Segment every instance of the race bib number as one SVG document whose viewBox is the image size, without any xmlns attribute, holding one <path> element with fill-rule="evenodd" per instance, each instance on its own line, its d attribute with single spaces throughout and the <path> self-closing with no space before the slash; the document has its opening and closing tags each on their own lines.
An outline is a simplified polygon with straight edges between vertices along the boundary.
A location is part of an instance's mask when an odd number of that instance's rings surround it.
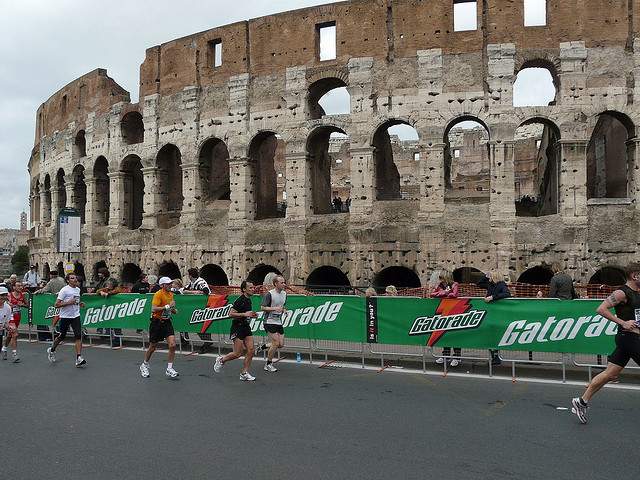
<svg viewBox="0 0 640 480">
<path fill-rule="evenodd" d="M 635 318 L 635 322 L 638 327 L 640 327 L 640 308 L 634 310 Z"/>
</svg>

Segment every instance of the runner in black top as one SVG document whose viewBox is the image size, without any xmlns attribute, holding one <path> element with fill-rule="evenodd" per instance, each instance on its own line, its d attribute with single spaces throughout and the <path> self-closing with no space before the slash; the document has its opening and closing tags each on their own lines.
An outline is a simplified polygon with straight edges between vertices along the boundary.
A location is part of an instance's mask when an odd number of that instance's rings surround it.
<svg viewBox="0 0 640 480">
<path fill-rule="evenodd" d="M 582 396 L 572 399 L 572 412 L 577 415 L 581 423 L 587 423 L 587 413 L 588 403 L 594 395 L 605 385 L 609 382 L 616 379 L 632 358 L 640 366 L 640 264 L 635 263 L 628 266 L 626 270 L 627 282 L 619 289 L 614 291 L 597 309 L 597 313 L 609 320 L 618 324 L 618 332 L 615 337 L 616 348 L 608 358 L 607 368 L 593 379 Z M 609 308 L 615 308 L 615 314 L 610 312 Z"/>
<path fill-rule="evenodd" d="M 244 349 L 244 361 L 240 376 L 240 380 L 245 381 L 254 381 L 255 377 L 250 374 L 248 370 L 251 364 L 254 348 L 252 333 L 248 319 L 257 317 L 256 312 L 252 311 L 251 297 L 254 292 L 254 286 L 251 282 L 243 281 L 241 285 L 241 289 L 242 295 L 234 302 L 230 311 L 230 315 L 232 318 L 232 323 L 230 331 L 230 337 L 233 342 L 234 348 L 232 352 L 224 356 L 218 356 L 213 366 L 214 372 L 218 373 L 226 362 L 242 357 Z"/>
</svg>

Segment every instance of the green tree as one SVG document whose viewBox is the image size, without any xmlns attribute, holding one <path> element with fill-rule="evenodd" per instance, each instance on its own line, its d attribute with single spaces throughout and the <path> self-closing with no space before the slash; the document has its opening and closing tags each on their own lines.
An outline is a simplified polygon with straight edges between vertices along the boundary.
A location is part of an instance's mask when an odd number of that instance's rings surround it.
<svg viewBox="0 0 640 480">
<path fill-rule="evenodd" d="M 16 252 L 12 257 L 11 261 L 13 272 L 17 274 L 19 277 L 25 274 L 29 268 L 29 250 L 27 246 L 20 246 Z"/>
</svg>

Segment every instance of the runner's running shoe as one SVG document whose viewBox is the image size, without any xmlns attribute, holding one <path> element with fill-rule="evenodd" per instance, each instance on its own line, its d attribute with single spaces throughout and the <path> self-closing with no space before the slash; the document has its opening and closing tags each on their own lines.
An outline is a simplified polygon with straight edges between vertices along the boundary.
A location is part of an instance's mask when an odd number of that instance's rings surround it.
<svg viewBox="0 0 640 480">
<path fill-rule="evenodd" d="M 222 357 L 220 354 L 216 359 L 216 360 L 213 366 L 213 369 L 215 373 L 219 373 L 223 367 Z"/>
<path fill-rule="evenodd" d="M 139 368 L 140 369 L 140 373 L 143 378 L 148 378 L 150 375 L 150 371 L 148 365 L 144 363 L 142 363 Z"/>
<path fill-rule="evenodd" d="M 265 365 L 263 369 L 268 372 L 277 372 L 278 370 L 271 364 L 265 364 Z"/>
<path fill-rule="evenodd" d="M 47 353 L 49 362 L 53 363 L 56 361 L 55 352 L 51 350 L 53 349 L 50 347 L 47 349 Z"/>
<path fill-rule="evenodd" d="M 75 363 L 75 366 L 79 368 L 86 365 L 87 362 L 86 361 L 82 356 L 78 356 Z"/>
<path fill-rule="evenodd" d="M 579 420 L 582 424 L 586 424 L 588 420 L 587 416 L 587 412 L 588 406 L 582 405 L 580 397 L 575 397 L 577 398 L 573 398 L 571 402 L 572 406 L 571 412 L 578 416 Z"/>
<path fill-rule="evenodd" d="M 255 381 L 255 377 L 250 374 L 249 372 L 243 372 L 245 373 L 241 373 L 239 378 L 240 378 L 241 381 Z"/>
<path fill-rule="evenodd" d="M 179 376 L 179 374 L 175 369 L 168 367 L 165 373 L 168 378 L 175 378 Z"/>
<path fill-rule="evenodd" d="M 18 352 L 13 352 L 12 355 L 12 362 L 15 363 L 19 363 L 20 361 L 20 359 L 17 353 Z"/>
</svg>

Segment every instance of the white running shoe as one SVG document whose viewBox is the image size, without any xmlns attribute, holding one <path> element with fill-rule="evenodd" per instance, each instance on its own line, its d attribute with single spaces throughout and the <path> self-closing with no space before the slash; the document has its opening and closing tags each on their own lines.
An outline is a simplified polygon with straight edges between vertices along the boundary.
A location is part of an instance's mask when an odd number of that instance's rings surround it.
<svg viewBox="0 0 640 480">
<path fill-rule="evenodd" d="M 12 362 L 15 363 L 19 363 L 20 361 L 20 359 L 17 353 L 18 352 L 13 352 L 12 355 Z"/>
<path fill-rule="evenodd" d="M 80 367 L 85 366 L 87 362 L 86 361 L 82 356 L 78 356 L 75 363 L 75 366 L 79 368 Z"/>
<path fill-rule="evenodd" d="M 223 367 L 224 363 L 222 362 L 222 358 L 224 358 L 220 355 L 218 356 L 217 356 L 216 360 L 213 366 L 213 369 L 215 373 L 219 373 Z"/>
<path fill-rule="evenodd" d="M 445 358 L 444 357 L 440 357 L 436 359 L 435 363 L 439 365 L 440 365 L 444 364 L 445 360 Z"/>
<path fill-rule="evenodd" d="M 171 367 L 167 367 L 167 368 L 165 373 L 168 378 L 175 378 L 179 376 L 179 374 L 175 369 Z"/>
<path fill-rule="evenodd" d="M 278 370 L 271 364 L 265 364 L 265 365 L 263 369 L 268 372 L 277 372 Z"/>
<path fill-rule="evenodd" d="M 239 379 L 242 381 L 255 381 L 255 377 L 253 376 L 248 372 L 245 372 L 240 374 Z"/>
<path fill-rule="evenodd" d="M 462 364 L 461 360 L 457 359 L 452 359 L 450 363 L 450 367 L 457 367 Z"/>
<path fill-rule="evenodd" d="M 578 416 L 580 423 L 585 424 L 588 422 L 587 413 L 588 406 L 583 405 L 580 401 L 580 396 L 572 399 L 571 403 L 572 405 L 571 412 Z"/>
<path fill-rule="evenodd" d="M 150 372 L 148 364 L 142 363 L 139 368 L 140 369 L 140 373 L 143 378 L 147 378 L 150 376 Z"/>
<path fill-rule="evenodd" d="M 53 363 L 56 361 L 55 352 L 51 350 L 53 349 L 50 347 L 47 349 L 47 353 L 49 362 Z"/>
</svg>

